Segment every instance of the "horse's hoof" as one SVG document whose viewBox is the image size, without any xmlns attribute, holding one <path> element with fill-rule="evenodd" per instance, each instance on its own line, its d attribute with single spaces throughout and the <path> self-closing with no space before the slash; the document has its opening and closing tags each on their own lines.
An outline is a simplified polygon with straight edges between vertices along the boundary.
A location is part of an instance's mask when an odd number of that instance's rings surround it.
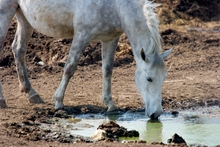
<svg viewBox="0 0 220 147">
<path fill-rule="evenodd" d="M 108 112 L 118 111 L 119 110 L 118 107 L 117 107 L 114 105 L 112 105 L 112 106 L 108 108 L 107 112 L 110 113 Z"/>
<path fill-rule="evenodd" d="M 36 104 L 45 103 L 38 94 L 36 94 L 29 97 L 29 102 L 32 103 Z"/>
<path fill-rule="evenodd" d="M 0 109 L 7 108 L 7 105 L 5 100 L 4 99 L 2 100 L 1 98 L 0 103 Z"/>
<path fill-rule="evenodd" d="M 62 109 L 64 107 L 63 102 L 57 101 L 55 103 L 55 110 Z"/>
</svg>

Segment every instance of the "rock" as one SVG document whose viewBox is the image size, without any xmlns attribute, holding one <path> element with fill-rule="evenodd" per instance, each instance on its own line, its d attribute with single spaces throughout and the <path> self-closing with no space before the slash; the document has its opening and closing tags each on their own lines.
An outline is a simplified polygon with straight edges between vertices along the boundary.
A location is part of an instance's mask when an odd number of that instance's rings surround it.
<svg viewBox="0 0 220 147">
<path fill-rule="evenodd" d="M 106 131 L 104 130 L 103 130 L 100 129 L 96 130 L 92 136 L 92 139 L 96 141 L 100 141 L 105 139 L 106 135 Z"/>
<path fill-rule="evenodd" d="M 118 140 L 119 137 L 137 137 L 139 136 L 139 132 L 135 130 L 128 131 L 127 129 L 122 126 L 120 126 L 116 123 L 113 121 L 108 122 L 110 123 L 100 125 L 97 129 L 100 129 L 105 131 L 106 133 L 106 137 L 104 138 L 109 138 L 111 140 Z"/>
<path fill-rule="evenodd" d="M 174 134 L 170 140 L 169 138 L 167 142 L 170 143 L 172 143 L 183 144 L 181 143 L 186 144 L 185 140 L 180 136 L 178 134 Z"/>
</svg>

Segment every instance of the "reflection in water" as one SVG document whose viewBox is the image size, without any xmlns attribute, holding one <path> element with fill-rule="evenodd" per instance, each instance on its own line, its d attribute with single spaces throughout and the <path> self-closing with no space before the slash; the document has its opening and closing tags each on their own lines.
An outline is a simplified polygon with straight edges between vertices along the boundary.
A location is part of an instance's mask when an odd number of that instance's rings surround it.
<svg viewBox="0 0 220 147">
<path fill-rule="evenodd" d="M 144 140 L 147 140 L 148 143 L 157 142 L 162 142 L 162 135 L 163 125 L 160 121 L 156 120 L 158 121 L 152 120 L 148 120 L 146 126 L 146 128 L 145 133 L 142 133 Z"/>
<path fill-rule="evenodd" d="M 128 129 L 129 130 L 137 130 L 139 132 L 140 136 L 139 135 L 139 140 L 143 140 L 147 141 L 148 144 L 154 142 L 163 142 L 162 137 L 163 125 L 160 121 L 144 120 L 139 120 L 137 121 L 117 121 L 117 122 L 119 125 L 124 127 Z M 119 139 L 126 140 L 137 140 L 137 138 L 121 138 Z"/>
<path fill-rule="evenodd" d="M 121 117 L 123 116 L 119 114 L 116 115 L 108 114 L 107 115 L 106 117 L 110 120 L 114 120 L 113 121 L 117 120 Z"/>
</svg>

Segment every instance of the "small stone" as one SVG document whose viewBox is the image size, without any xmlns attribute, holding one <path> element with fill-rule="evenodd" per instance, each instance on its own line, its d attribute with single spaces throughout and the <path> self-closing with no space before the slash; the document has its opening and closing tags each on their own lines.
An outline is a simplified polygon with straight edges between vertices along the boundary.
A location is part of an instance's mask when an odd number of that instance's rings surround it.
<svg viewBox="0 0 220 147">
<path fill-rule="evenodd" d="M 167 140 L 167 143 L 172 143 L 172 139 L 171 138 Z"/>
<path fill-rule="evenodd" d="M 180 113 L 177 111 L 171 111 L 171 115 L 178 115 Z"/>
<path fill-rule="evenodd" d="M 44 66 L 46 64 L 42 61 L 39 61 L 38 63 L 39 65 Z"/>
<path fill-rule="evenodd" d="M 126 144 L 124 143 L 128 143 L 128 141 L 124 140 L 122 140 L 121 143 Z"/>
<path fill-rule="evenodd" d="M 96 141 L 100 141 L 105 139 L 106 135 L 106 131 L 99 129 L 97 130 L 96 130 L 92 136 L 92 139 Z"/>
<path fill-rule="evenodd" d="M 136 142 L 141 143 L 146 143 L 144 144 L 148 143 L 144 140 L 139 140 Z"/>
<path fill-rule="evenodd" d="M 134 140 L 130 140 L 130 141 L 127 142 L 129 143 L 135 143 L 135 141 Z"/>
</svg>

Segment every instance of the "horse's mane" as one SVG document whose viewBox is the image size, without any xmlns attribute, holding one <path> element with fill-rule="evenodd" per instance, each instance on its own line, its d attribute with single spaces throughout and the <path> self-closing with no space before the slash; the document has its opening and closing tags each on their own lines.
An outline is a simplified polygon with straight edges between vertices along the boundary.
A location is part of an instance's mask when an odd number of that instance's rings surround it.
<svg viewBox="0 0 220 147">
<path fill-rule="evenodd" d="M 159 20 L 157 16 L 157 15 L 154 10 L 156 7 L 160 5 L 161 4 L 157 4 L 149 1 L 148 0 L 144 0 L 145 4 L 144 2 L 143 10 L 146 20 L 147 25 L 149 30 L 151 34 L 151 38 L 150 42 L 151 42 L 147 50 L 148 53 L 153 53 L 155 50 L 157 53 L 160 52 L 162 50 L 161 43 L 161 37 L 159 31 Z"/>
</svg>

